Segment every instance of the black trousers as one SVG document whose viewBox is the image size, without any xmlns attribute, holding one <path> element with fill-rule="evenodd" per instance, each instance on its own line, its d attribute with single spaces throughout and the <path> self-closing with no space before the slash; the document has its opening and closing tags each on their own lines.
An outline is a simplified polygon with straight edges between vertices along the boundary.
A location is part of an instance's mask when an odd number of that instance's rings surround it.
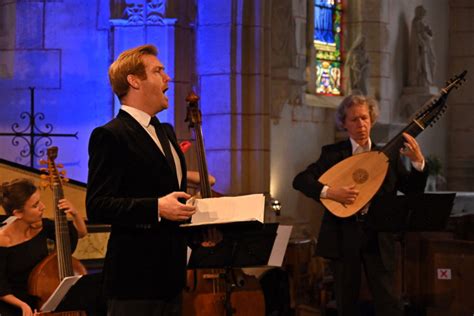
<svg viewBox="0 0 474 316">
<path fill-rule="evenodd" d="M 167 300 L 127 300 L 109 299 L 107 302 L 107 315 L 110 316 L 182 316 L 182 294 L 180 294 L 174 298 Z"/>
<path fill-rule="evenodd" d="M 358 315 L 358 304 L 361 282 L 361 273 L 363 268 L 366 275 L 369 288 L 374 300 L 376 315 L 381 316 L 399 316 L 403 315 L 403 311 L 395 295 L 393 287 L 394 283 L 394 264 L 388 265 L 382 261 L 379 246 L 377 233 L 366 229 L 364 223 L 354 222 L 344 226 L 345 227 L 340 240 L 346 240 L 349 238 L 357 238 L 358 242 L 353 243 L 345 242 L 347 246 L 342 248 L 342 257 L 338 259 L 332 260 L 332 264 L 335 280 L 336 301 L 338 310 L 338 316 L 354 316 Z M 396 259 L 393 253 L 393 259 Z"/>
</svg>

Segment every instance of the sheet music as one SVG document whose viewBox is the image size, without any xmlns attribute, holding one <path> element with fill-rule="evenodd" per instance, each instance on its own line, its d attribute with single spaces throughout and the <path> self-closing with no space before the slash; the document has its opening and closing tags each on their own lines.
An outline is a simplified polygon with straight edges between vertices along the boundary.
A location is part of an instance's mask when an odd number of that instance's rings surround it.
<svg viewBox="0 0 474 316">
<path fill-rule="evenodd" d="M 83 275 L 76 275 L 74 276 L 65 277 L 58 286 L 53 293 L 43 305 L 40 310 L 42 312 L 53 312 L 61 302 L 70 289 Z"/>
<path fill-rule="evenodd" d="M 193 215 L 191 224 L 183 224 L 180 226 L 195 226 L 211 224 L 218 224 L 249 221 L 258 221 L 262 223 L 264 222 L 264 212 L 265 198 L 263 194 L 252 194 L 243 196 L 197 199 L 191 199 L 187 202 L 196 206 L 197 212 Z"/>
<path fill-rule="evenodd" d="M 277 234 L 268 263 L 268 266 L 281 267 L 283 262 L 284 257 L 290 237 L 293 226 L 285 225 L 279 225 L 277 230 Z"/>
</svg>

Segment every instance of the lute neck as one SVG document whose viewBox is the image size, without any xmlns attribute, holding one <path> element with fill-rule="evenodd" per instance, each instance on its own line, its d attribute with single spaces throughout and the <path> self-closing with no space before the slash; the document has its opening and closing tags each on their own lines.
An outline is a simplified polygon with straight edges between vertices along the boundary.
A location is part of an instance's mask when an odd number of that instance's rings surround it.
<svg viewBox="0 0 474 316">
<path fill-rule="evenodd" d="M 394 137 L 383 147 L 381 151 L 389 158 L 397 157 L 399 151 L 404 145 L 405 140 L 402 133 L 407 133 L 415 138 L 424 130 L 424 126 L 420 125 L 418 121 L 412 120 L 405 128 Z"/>
<path fill-rule="evenodd" d="M 406 141 L 404 137 L 403 138 L 403 133 L 406 133 L 410 135 L 415 138 L 422 132 L 424 131 L 427 126 L 427 124 L 423 121 L 423 117 L 416 117 L 401 131 L 386 144 L 381 150 L 385 155 L 391 159 L 398 157 L 399 150 L 403 147 Z M 428 104 L 431 102 L 435 102 L 439 104 L 444 104 L 447 98 L 447 94 L 443 92 L 439 97 L 435 97 L 429 100 L 426 104 Z"/>
</svg>

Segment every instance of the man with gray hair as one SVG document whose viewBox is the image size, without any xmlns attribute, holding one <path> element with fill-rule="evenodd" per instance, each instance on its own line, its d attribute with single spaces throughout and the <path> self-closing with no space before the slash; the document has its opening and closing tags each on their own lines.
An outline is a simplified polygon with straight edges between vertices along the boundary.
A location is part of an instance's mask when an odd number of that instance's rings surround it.
<svg viewBox="0 0 474 316">
<path fill-rule="evenodd" d="M 330 259 L 335 279 L 336 302 L 339 316 L 358 315 L 357 306 L 361 281 L 361 269 L 363 268 L 367 277 L 369 288 L 374 299 L 376 314 L 380 316 L 402 315 L 402 311 L 393 291 L 395 258 L 394 237 L 392 233 L 379 233 L 366 226 L 366 214 L 372 210 L 364 208 L 355 215 L 341 219 L 325 209 L 319 234 L 316 251 L 317 255 Z M 381 149 L 371 142 L 370 131 L 378 116 L 378 106 L 375 99 L 361 95 L 350 95 L 343 100 L 337 109 L 336 120 L 338 127 L 347 131 L 349 139 L 334 144 L 323 146 L 319 159 L 311 164 L 294 178 L 293 187 L 318 202 L 322 199 L 330 199 L 348 205 L 355 202 L 359 194 L 354 185 L 339 187 L 329 187 L 318 181 L 321 175 L 339 162 L 352 155 L 367 151 Z M 412 136 L 404 134 L 405 148 L 400 154 L 411 160 L 413 166 L 410 171 L 406 170 L 399 156 L 391 158 L 387 175 L 376 196 L 395 195 L 398 190 L 405 192 L 423 192 L 427 177 L 427 171 L 424 167 L 424 157 L 418 144 Z"/>
</svg>

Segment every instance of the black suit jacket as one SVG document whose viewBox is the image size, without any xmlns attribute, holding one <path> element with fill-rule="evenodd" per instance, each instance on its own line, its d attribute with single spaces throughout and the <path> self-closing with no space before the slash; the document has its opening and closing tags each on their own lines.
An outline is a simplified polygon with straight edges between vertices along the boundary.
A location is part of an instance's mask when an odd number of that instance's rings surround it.
<svg viewBox="0 0 474 316">
<path fill-rule="evenodd" d="M 181 185 L 178 184 L 176 175 L 163 154 L 149 135 L 137 121 L 126 112 L 120 111 L 116 118 L 105 125 L 94 130 L 90 138 L 89 147 L 89 172 L 86 202 L 88 219 L 92 222 L 111 224 L 111 230 L 104 267 L 105 294 L 110 298 L 145 299 L 174 297 L 181 291 L 185 283 L 186 249 L 185 238 L 179 228 L 179 222 L 168 221 L 163 218 L 158 222 L 157 199 L 174 191 L 186 191 L 186 166 L 184 157 L 178 145 L 174 131 L 169 124 L 165 124 L 165 130 L 180 158 L 183 177 Z"/>
<path fill-rule="evenodd" d="M 354 249 L 359 249 L 361 241 L 357 237 L 356 233 L 353 228 L 353 224 L 355 220 L 354 216 L 347 218 L 340 218 L 325 210 L 323 217 L 316 248 L 316 254 L 328 258 L 340 258 Z M 324 146 L 322 149 L 320 158 L 314 163 L 308 166 L 307 169 L 297 175 L 293 182 L 293 187 L 319 202 L 321 191 L 324 185 L 318 181 L 319 177 L 326 171 L 336 164 L 352 155 L 352 148 L 350 140 L 346 140 L 338 143 Z M 376 194 L 376 198 L 385 195 L 395 195 L 398 190 L 405 193 L 412 193 L 423 192 L 426 183 L 427 175 L 427 167 L 422 173 L 413 168 L 410 172 L 406 170 L 400 157 L 391 157 L 386 177 L 380 189 Z M 382 259 L 388 268 L 393 265 L 393 234 L 385 233 L 379 233 L 377 240 Z M 381 149 L 376 146 L 373 146 L 373 150 Z M 370 209 L 369 207 L 369 211 L 377 211 Z"/>
</svg>

